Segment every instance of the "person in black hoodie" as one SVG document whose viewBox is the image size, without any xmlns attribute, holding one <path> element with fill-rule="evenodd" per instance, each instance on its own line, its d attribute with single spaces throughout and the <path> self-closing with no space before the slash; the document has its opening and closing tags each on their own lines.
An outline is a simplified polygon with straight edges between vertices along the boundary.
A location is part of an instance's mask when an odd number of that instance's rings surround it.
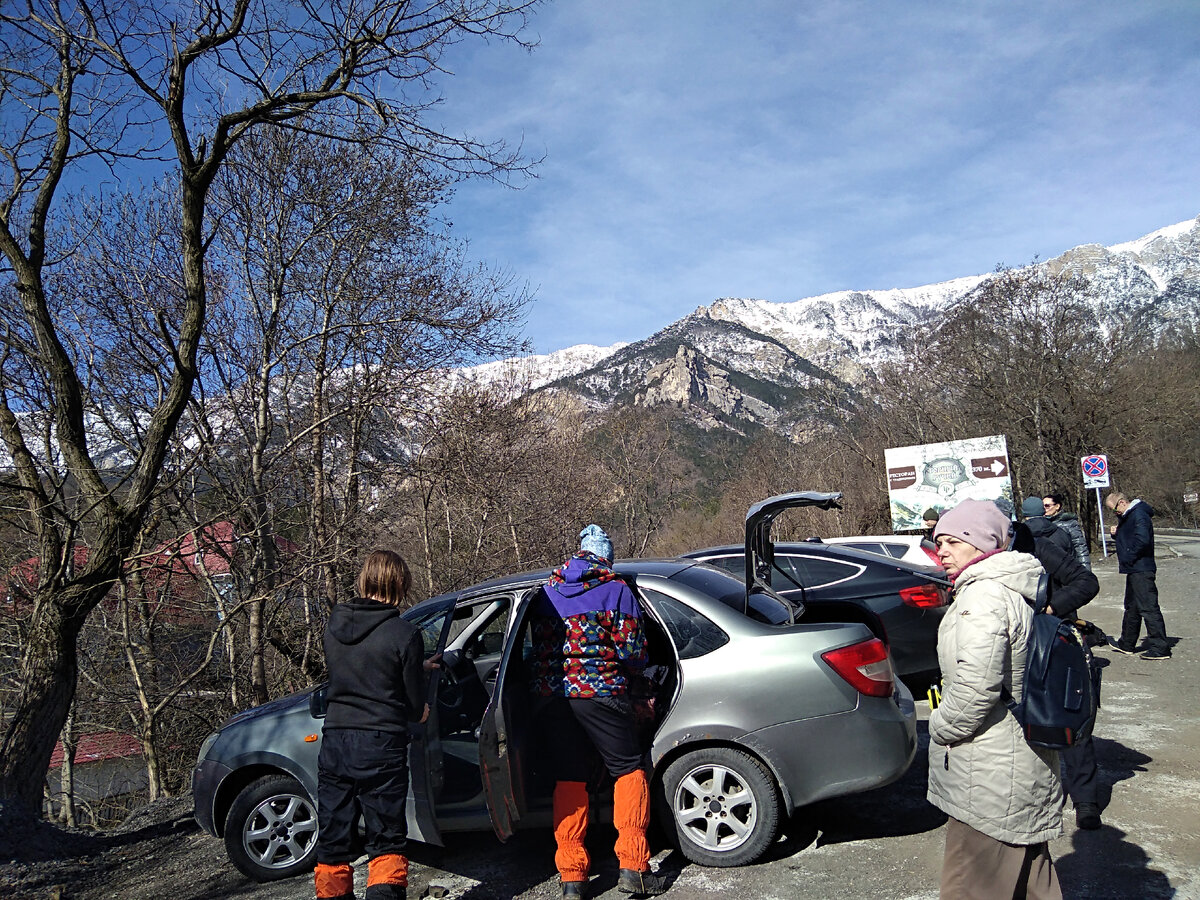
<svg viewBox="0 0 1200 900">
<path fill-rule="evenodd" d="M 318 761 L 318 840 L 315 879 L 316 896 L 322 900 L 353 900 L 353 861 L 359 854 L 353 840 L 354 825 L 360 813 L 364 819 L 369 863 L 367 900 L 406 900 L 408 863 L 406 859 L 409 725 L 426 721 L 430 712 L 425 700 L 424 648 L 420 632 L 400 616 L 400 605 L 406 600 L 412 579 L 404 558 L 392 551 L 376 550 L 366 559 L 357 582 L 360 597 L 334 606 L 323 638 L 329 676 L 328 703 Z"/>
<path fill-rule="evenodd" d="M 1075 553 L 1071 538 L 1068 532 L 1058 526 L 1045 515 L 1044 504 L 1040 498 L 1034 497 L 1028 497 L 1021 503 L 1021 512 L 1025 523 L 1038 541 L 1047 540 L 1074 557 Z"/>
<path fill-rule="evenodd" d="M 1065 550 L 1041 527 L 1042 537 L 1033 532 L 1028 519 L 1026 523 L 1014 523 L 1011 544 L 1013 550 L 1032 554 L 1036 557 L 1049 577 L 1049 596 L 1046 612 L 1068 622 L 1076 622 L 1079 608 L 1091 601 L 1099 593 L 1099 583 L 1095 574 L 1081 564 L 1071 549 Z M 1102 826 L 1097 783 L 1098 770 L 1093 740 L 1090 733 L 1084 740 L 1060 752 L 1063 785 L 1075 808 L 1077 828 L 1095 830 Z M 1027 501 L 1022 506 L 1023 510 L 1032 508 Z"/>
</svg>

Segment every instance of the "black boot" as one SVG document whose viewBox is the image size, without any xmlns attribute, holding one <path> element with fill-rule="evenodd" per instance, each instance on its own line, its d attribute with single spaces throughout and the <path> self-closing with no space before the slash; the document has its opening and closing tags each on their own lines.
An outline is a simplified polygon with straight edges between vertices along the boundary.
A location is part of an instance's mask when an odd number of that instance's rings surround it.
<svg viewBox="0 0 1200 900">
<path fill-rule="evenodd" d="M 1094 830 L 1099 829 L 1102 825 L 1099 806 L 1096 803 L 1084 802 L 1076 805 L 1076 820 L 1078 828 L 1086 830 Z"/>
<path fill-rule="evenodd" d="M 648 870 L 640 872 L 630 869 L 620 868 L 617 887 L 620 892 L 646 897 L 662 894 L 667 888 L 665 879 Z"/>
<path fill-rule="evenodd" d="M 385 884 L 376 884 L 368 887 L 366 894 L 366 900 L 406 900 L 407 894 L 407 888 L 404 886 Z"/>
<path fill-rule="evenodd" d="M 588 881 L 561 881 L 562 897 L 566 900 L 584 900 L 587 896 L 587 887 Z"/>
</svg>

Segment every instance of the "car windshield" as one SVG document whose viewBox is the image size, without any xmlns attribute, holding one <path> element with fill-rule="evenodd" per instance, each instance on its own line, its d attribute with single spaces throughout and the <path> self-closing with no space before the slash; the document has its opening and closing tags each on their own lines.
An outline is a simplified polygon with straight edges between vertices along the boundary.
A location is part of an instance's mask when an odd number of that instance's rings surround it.
<svg viewBox="0 0 1200 900">
<path fill-rule="evenodd" d="M 433 654 L 438 649 L 442 631 L 447 615 L 454 606 L 454 598 L 448 598 L 441 601 L 424 603 L 403 612 L 401 615 L 421 631 L 424 649 L 426 656 Z"/>
<path fill-rule="evenodd" d="M 738 611 L 745 611 L 746 593 L 742 580 L 703 564 L 686 568 L 674 576 L 674 580 L 693 588 Z M 791 624 L 794 620 L 794 607 L 782 598 L 763 592 L 751 593 L 749 617 L 757 621 L 773 625 Z"/>
</svg>

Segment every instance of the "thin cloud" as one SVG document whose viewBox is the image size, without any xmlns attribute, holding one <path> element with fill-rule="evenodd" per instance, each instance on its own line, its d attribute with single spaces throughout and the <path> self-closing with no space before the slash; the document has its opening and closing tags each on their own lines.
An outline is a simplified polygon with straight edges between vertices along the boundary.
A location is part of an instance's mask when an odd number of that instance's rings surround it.
<svg viewBox="0 0 1200 900">
<path fill-rule="evenodd" d="M 528 330 L 540 353 L 581 341 L 601 344 L 638 339 L 722 295 L 788 301 L 833 290 L 913 286 L 1055 255 L 1078 243 L 1122 241 L 1198 214 L 1200 176 L 1192 163 L 1200 149 L 1199 6 L 1167 3 L 1011 3 L 990 7 L 865 3 L 616 3 L 546 6 L 534 22 L 542 45 L 531 55 L 494 47 L 473 49 L 447 87 L 443 114 L 472 134 L 520 139 L 546 158 L 538 179 L 517 193 L 482 184 L 463 186 L 449 214 L 476 253 L 539 287 Z"/>
</svg>

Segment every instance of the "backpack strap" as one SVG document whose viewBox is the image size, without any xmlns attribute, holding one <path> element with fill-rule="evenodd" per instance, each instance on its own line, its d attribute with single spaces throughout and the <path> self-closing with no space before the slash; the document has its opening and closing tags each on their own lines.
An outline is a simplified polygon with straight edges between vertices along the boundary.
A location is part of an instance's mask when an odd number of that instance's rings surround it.
<svg viewBox="0 0 1200 900">
<path fill-rule="evenodd" d="M 1023 724 L 1020 713 L 1020 706 L 1015 700 L 1005 685 L 1001 685 L 1001 698 L 1006 707 L 1023 727 Z"/>
<path fill-rule="evenodd" d="M 1035 614 L 1044 613 L 1050 603 L 1051 595 L 1051 580 L 1049 575 L 1044 571 L 1039 575 L 1035 602 L 1033 606 Z"/>
</svg>

